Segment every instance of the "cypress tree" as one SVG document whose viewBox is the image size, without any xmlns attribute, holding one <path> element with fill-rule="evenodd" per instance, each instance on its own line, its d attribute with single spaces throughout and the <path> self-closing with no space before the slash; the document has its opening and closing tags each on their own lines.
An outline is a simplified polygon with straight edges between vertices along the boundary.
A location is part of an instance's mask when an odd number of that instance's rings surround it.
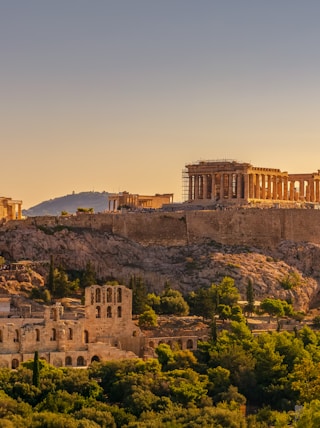
<svg viewBox="0 0 320 428">
<path fill-rule="evenodd" d="M 34 386 L 39 387 L 40 381 L 40 373 L 39 360 L 38 351 L 35 351 L 34 355 L 33 370 L 33 375 L 32 382 Z"/>
</svg>

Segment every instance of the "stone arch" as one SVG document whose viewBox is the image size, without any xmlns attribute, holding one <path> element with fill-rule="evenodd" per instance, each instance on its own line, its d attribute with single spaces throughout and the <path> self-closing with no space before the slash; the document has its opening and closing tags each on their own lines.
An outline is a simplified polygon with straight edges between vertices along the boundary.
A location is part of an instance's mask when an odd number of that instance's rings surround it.
<svg viewBox="0 0 320 428">
<path fill-rule="evenodd" d="M 96 309 L 96 318 L 101 318 L 101 310 L 100 306 L 97 306 Z"/>
<path fill-rule="evenodd" d="M 150 341 L 149 343 L 149 347 L 152 348 L 156 347 L 155 346 L 153 341 Z"/>
<path fill-rule="evenodd" d="M 117 303 L 121 303 L 122 301 L 122 290 L 121 288 L 117 288 Z"/>
<path fill-rule="evenodd" d="M 91 359 L 91 363 L 94 362 L 100 362 L 100 357 L 96 355 L 94 355 Z"/>
<path fill-rule="evenodd" d="M 72 366 L 72 360 L 71 356 L 67 356 L 65 359 L 65 366 Z"/>
<path fill-rule="evenodd" d="M 85 343 L 89 343 L 89 333 L 86 329 L 84 332 L 84 341 Z"/>
<path fill-rule="evenodd" d="M 16 328 L 13 341 L 15 342 L 19 342 L 20 340 L 20 336 L 18 328 L 17 330 Z"/>
<path fill-rule="evenodd" d="M 117 314 L 118 318 L 121 318 L 122 316 L 122 310 L 121 306 L 118 306 L 117 310 Z"/>
<path fill-rule="evenodd" d="M 52 341 L 56 341 L 56 329 L 54 328 L 52 328 L 51 337 L 50 341 L 51 340 Z"/>
<path fill-rule="evenodd" d="M 83 356 L 78 356 L 77 361 L 77 366 L 85 366 L 85 361 Z"/>
<path fill-rule="evenodd" d="M 101 290 L 100 288 L 96 288 L 95 293 L 95 297 L 96 303 L 100 303 L 101 301 Z"/>
<path fill-rule="evenodd" d="M 73 332 L 72 328 L 69 328 L 68 331 L 68 340 L 73 340 Z"/>
<path fill-rule="evenodd" d="M 14 358 L 11 363 L 11 368 L 13 369 L 17 369 L 19 365 L 19 360 L 15 358 Z"/>
<path fill-rule="evenodd" d="M 107 309 L 107 318 L 112 318 L 112 310 L 111 306 L 108 306 Z"/>
<path fill-rule="evenodd" d="M 107 303 L 112 303 L 112 289 L 113 288 L 109 287 L 107 289 Z"/>
<path fill-rule="evenodd" d="M 39 342 L 40 340 L 40 330 L 38 329 L 35 330 L 36 337 L 36 341 Z"/>
<path fill-rule="evenodd" d="M 0 328 L 0 343 L 4 342 L 3 341 L 3 332 Z"/>
<path fill-rule="evenodd" d="M 193 341 L 192 339 L 188 339 L 187 342 L 186 347 L 187 345 L 187 349 L 193 349 L 194 346 Z"/>
<path fill-rule="evenodd" d="M 177 342 L 179 349 L 183 350 L 181 349 L 183 349 L 183 344 L 181 339 L 178 339 Z"/>
</svg>

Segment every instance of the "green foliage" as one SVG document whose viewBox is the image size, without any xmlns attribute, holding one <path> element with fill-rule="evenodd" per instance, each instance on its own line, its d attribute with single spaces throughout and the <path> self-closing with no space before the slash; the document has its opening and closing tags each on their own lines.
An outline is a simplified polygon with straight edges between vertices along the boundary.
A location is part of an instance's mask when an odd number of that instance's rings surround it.
<svg viewBox="0 0 320 428">
<path fill-rule="evenodd" d="M 143 312 L 139 317 L 139 326 L 142 328 L 149 328 L 156 327 L 157 325 L 157 316 L 155 312 L 152 308 L 149 308 Z"/>
<path fill-rule="evenodd" d="M 91 208 L 78 207 L 77 209 L 77 213 L 90 213 L 90 214 L 94 213 L 94 208 L 90 207 Z"/>
<path fill-rule="evenodd" d="M 187 303 L 184 299 L 182 295 L 178 290 L 174 290 L 169 287 L 167 287 L 160 297 L 160 309 L 162 314 L 172 314 L 180 316 L 188 315 L 189 311 L 189 307 Z"/>
<path fill-rule="evenodd" d="M 302 280 L 301 276 L 298 272 L 294 271 L 292 271 L 283 277 L 280 281 L 280 285 L 286 290 L 290 290 L 301 285 L 302 284 Z"/>
<path fill-rule="evenodd" d="M 146 309 L 146 307 L 148 303 L 148 298 L 147 289 L 145 284 L 142 278 L 134 276 L 132 276 L 129 283 L 129 287 L 132 291 L 132 312 L 134 315 L 138 315 L 143 313 Z"/>
<path fill-rule="evenodd" d="M 285 301 L 277 299 L 267 298 L 262 301 L 260 305 L 260 309 L 264 312 L 268 313 L 270 316 L 274 316 L 278 318 L 285 316 L 292 316 L 294 313 L 293 309 L 291 304 L 289 304 Z"/>
<path fill-rule="evenodd" d="M 247 312 L 250 316 L 255 310 L 254 302 L 255 304 L 255 302 L 253 285 L 251 279 L 248 279 L 247 287 L 246 288 L 246 292 L 247 304 L 245 308 L 246 314 Z"/>
<path fill-rule="evenodd" d="M 38 351 L 35 351 L 34 355 L 33 368 L 33 373 L 32 382 L 34 386 L 38 388 L 40 383 L 40 371 L 39 358 Z"/>
<path fill-rule="evenodd" d="M 85 287 L 96 284 L 97 282 L 96 277 L 96 273 L 94 268 L 91 262 L 89 261 L 88 261 L 85 269 L 81 276 L 80 283 L 81 287 L 85 288 Z"/>
</svg>

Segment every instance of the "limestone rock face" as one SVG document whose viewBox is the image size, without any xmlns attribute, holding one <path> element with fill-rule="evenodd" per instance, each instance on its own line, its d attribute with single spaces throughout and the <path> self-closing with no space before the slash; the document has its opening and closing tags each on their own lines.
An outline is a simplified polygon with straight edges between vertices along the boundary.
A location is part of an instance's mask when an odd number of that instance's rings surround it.
<svg viewBox="0 0 320 428">
<path fill-rule="evenodd" d="M 305 310 L 318 299 L 320 272 L 320 245 L 311 243 L 284 241 L 270 249 L 242 245 L 234 246 L 220 244 L 210 239 L 195 243 L 180 245 L 167 243 L 162 245 L 151 243 L 147 245 L 107 231 L 90 228 L 53 227 L 49 228 L 15 222 L 14 227 L 5 225 L 0 228 L 0 254 L 10 261 L 27 260 L 38 262 L 37 273 L 20 273 L 14 279 L 5 277 L 0 270 L 1 286 L 7 290 L 13 286 L 12 280 L 37 286 L 42 286 L 47 272 L 50 256 L 54 257 L 56 265 L 61 264 L 69 269 L 84 270 L 88 260 L 92 263 L 100 280 L 117 279 L 120 283 L 127 284 L 132 275 L 141 276 L 152 290 L 158 292 L 162 291 L 166 280 L 174 287 L 185 293 L 197 288 L 219 282 L 225 275 L 234 278 L 244 300 L 246 289 L 249 278 L 253 283 L 256 299 L 260 300 L 266 297 L 277 297 L 283 299 L 290 299 L 297 309 Z"/>
</svg>

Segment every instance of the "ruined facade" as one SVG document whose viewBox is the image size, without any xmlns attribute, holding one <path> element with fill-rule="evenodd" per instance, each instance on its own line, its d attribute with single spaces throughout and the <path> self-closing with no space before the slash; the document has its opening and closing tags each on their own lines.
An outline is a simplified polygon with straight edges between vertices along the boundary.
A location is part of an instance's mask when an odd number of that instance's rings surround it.
<svg viewBox="0 0 320 428">
<path fill-rule="evenodd" d="M 85 306 L 73 311 L 68 311 L 59 303 L 45 307 L 44 313 L 32 313 L 30 305 L 23 305 L 18 312 L 12 312 L 10 305 L 10 297 L 1 298 L 0 327 L 0 367 L 17 368 L 20 363 L 34 358 L 34 352 L 38 351 L 40 358 L 57 367 L 67 366 L 72 367 L 84 367 L 94 361 L 98 361 L 149 356 L 155 356 L 154 349 L 159 343 L 178 343 L 182 349 L 196 349 L 198 338 L 194 335 L 174 337 L 156 338 L 144 336 L 139 328 L 132 319 L 132 291 L 126 287 L 121 285 L 112 286 L 108 285 L 93 285 L 85 289 Z"/>
<path fill-rule="evenodd" d="M 187 199 L 189 203 L 201 205 L 212 205 L 216 204 L 229 205 L 245 205 L 251 203 L 260 203 L 271 204 L 280 203 L 285 206 L 295 206 L 306 203 L 315 204 L 320 204 L 320 170 L 313 173 L 295 174 L 291 174 L 272 168 L 255 167 L 249 163 L 241 163 L 225 160 L 227 161 L 201 161 L 197 163 L 186 165 L 184 173 L 184 180 L 187 181 Z"/>
<path fill-rule="evenodd" d="M 21 219 L 22 217 L 22 201 L 18 200 L 13 200 L 10 198 L 4 197 L 0 197 L 0 220 L 4 219 L 5 220 L 10 220 Z"/>
<path fill-rule="evenodd" d="M 123 207 L 137 210 L 148 209 L 157 209 L 161 208 L 165 204 L 169 204 L 173 202 L 173 194 L 156 194 L 152 196 L 143 195 L 135 194 L 131 194 L 125 191 L 117 194 L 108 194 L 108 211 L 116 211 L 120 208 Z"/>
</svg>

